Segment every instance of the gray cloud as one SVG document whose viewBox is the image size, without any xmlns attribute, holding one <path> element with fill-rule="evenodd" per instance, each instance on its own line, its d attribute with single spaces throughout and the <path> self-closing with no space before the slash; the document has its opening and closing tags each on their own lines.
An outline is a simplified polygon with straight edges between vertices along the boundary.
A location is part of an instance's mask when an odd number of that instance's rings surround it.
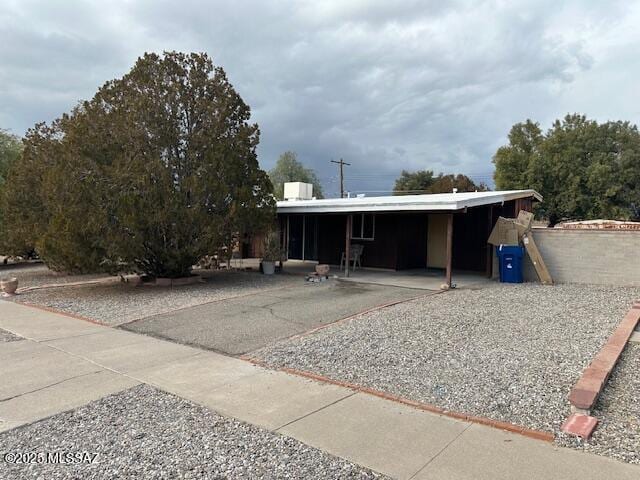
<svg viewBox="0 0 640 480">
<path fill-rule="evenodd" d="M 191 0 L 181 2 L 144 0 L 103 2 L 29 1 L 11 1 L 0 13 L 0 126 L 20 133 L 37 121 L 48 121 L 68 110 L 80 99 L 89 98 L 104 81 L 122 75 L 143 51 L 181 50 L 206 51 L 226 70 L 232 82 L 250 106 L 262 132 L 259 161 L 268 169 L 283 150 L 296 150 L 303 161 L 317 170 L 329 192 L 337 192 L 336 170 L 328 160 L 341 157 L 352 163 L 347 176 L 348 188 L 360 190 L 389 190 L 399 170 L 424 168 L 472 174 L 479 180 L 490 181 L 491 156 L 514 122 L 530 117 L 546 124 L 567 112 L 580 111 L 601 120 L 621 118 L 636 122 L 640 119 L 636 82 L 640 69 L 635 59 L 640 38 L 636 28 L 640 17 L 640 7 L 627 2 L 612 3 L 531 1 L 527 4 L 496 1 L 427 1 L 379 2 L 358 0 L 342 1 L 272 1 L 212 2 Z"/>
</svg>

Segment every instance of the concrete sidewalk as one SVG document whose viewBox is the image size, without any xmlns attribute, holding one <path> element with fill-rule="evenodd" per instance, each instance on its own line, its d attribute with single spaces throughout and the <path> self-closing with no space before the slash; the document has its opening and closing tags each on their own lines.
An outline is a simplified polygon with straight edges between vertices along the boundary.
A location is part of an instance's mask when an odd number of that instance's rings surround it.
<svg viewBox="0 0 640 480">
<path fill-rule="evenodd" d="M 430 413 L 349 389 L 261 368 L 241 360 L 129 332 L 116 330 L 10 302 L 0 301 L 0 327 L 21 336 L 27 340 L 0 343 L 0 363 L 2 367 L 0 387 L 0 430 L 5 430 L 46 417 L 141 383 L 146 383 L 175 394 L 223 414 L 296 438 L 310 445 L 399 479 L 574 479 L 637 479 L 640 475 L 640 468 L 606 458 L 557 447 L 543 442 Z"/>
</svg>

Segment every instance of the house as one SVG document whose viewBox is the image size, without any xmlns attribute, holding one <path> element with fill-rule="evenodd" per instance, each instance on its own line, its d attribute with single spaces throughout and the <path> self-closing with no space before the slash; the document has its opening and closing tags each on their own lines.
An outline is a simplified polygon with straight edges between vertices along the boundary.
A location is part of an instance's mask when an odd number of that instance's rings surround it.
<svg viewBox="0 0 640 480">
<path fill-rule="evenodd" d="M 541 201 L 542 197 L 532 189 L 508 191 L 469 192 L 395 196 L 321 199 L 295 197 L 277 202 L 277 213 L 283 242 L 289 259 L 311 260 L 334 265 L 338 265 L 344 252 L 348 256 L 353 245 L 363 245 L 362 266 L 393 270 L 424 268 L 443 269 L 446 273 L 446 282 L 451 285 L 451 273 L 453 269 L 491 274 L 492 262 L 492 249 L 486 241 L 499 216 L 515 217 L 520 210 L 531 211 L 533 202 Z M 347 267 L 344 275 L 350 275 Z"/>
</svg>

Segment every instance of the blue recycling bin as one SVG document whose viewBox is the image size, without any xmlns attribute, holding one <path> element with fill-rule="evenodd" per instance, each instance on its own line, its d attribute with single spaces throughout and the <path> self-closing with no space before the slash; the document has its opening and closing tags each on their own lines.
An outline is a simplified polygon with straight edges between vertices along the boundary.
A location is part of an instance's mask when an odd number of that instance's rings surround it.
<svg viewBox="0 0 640 480">
<path fill-rule="evenodd" d="M 504 245 L 496 246 L 496 250 L 499 261 L 500 281 L 506 283 L 523 283 L 523 278 L 522 267 L 524 252 L 524 248 L 520 246 Z"/>
</svg>

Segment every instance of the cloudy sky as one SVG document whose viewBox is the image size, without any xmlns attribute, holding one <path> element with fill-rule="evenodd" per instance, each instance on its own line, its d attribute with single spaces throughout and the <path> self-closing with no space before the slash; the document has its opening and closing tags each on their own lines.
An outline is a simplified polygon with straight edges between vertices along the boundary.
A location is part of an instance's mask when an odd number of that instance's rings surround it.
<svg viewBox="0 0 640 480">
<path fill-rule="evenodd" d="M 337 167 L 328 161 L 342 157 L 353 165 L 346 168 L 347 189 L 358 191 L 390 190 L 399 170 L 429 169 L 470 174 L 475 180 L 490 182 L 493 169 L 490 159 L 498 146 L 504 144 L 511 124 L 531 117 L 547 128 L 552 120 L 570 112 L 580 112 L 599 120 L 622 119 L 640 123 L 640 1 L 464 1 L 430 0 L 378 1 L 352 0 L 270 1 L 128 0 L 91 1 L 55 0 L 0 0 L 0 126 L 20 135 L 37 121 L 50 121 L 93 93 L 104 81 L 123 75 L 143 51 L 206 51 L 225 71 L 252 111 L 261 128 L 260 163 L 270 169 L 281 152 L 294 149 L 304 163 L 316 170 L 330 195 L 338 192 Z"/>
</svg>

